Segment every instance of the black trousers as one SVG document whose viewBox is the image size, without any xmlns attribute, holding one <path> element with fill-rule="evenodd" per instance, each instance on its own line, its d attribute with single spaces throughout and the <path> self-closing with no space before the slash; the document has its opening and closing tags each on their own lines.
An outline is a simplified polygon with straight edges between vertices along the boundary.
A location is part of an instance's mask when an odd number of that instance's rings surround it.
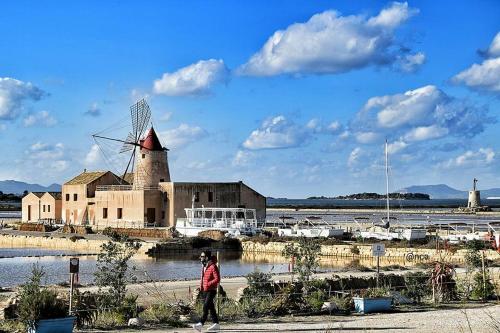
<svg viewBox="0 0 500 333">
<path fill-rule="evenodd" d="M 219 320 L 216 311 L 214 301 L 214 299 L 216 295 L 216 290 L 209 290 L 211 291 L 206 291 L 202 292 L 203 306 L 203 315 L 201 319 L 201 323 L 204 324 L 206 321 L 208 316 L 208 312 L 210 312 L 211 318 L 213 323 L 219 323 Z"/>
</svg>

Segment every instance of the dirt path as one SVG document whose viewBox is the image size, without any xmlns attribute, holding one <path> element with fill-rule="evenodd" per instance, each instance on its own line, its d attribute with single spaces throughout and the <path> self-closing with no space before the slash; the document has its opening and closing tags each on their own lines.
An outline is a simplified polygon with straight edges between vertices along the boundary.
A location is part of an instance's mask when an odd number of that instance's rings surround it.
<svg viewBox="0 0 500 333">
<path fill-rule="evenodd" d="M 243 333 L 276 332 L 335 332 L 339 331 L 346 332 L 363 332 L 367 331 L 394 332 L 460 332 L 487 333 L 500 332 L 500 305 L 489 304 L 481 305 L 467 306 L 467 308 L 439 309 L 420 312 L 397 312 L 381 314 L 343 316 L 282 317 L 278 318 L 268 318 L 238 323 L 222 323 L 222 332 L 239 332 Z M 190 328 L 175 329 L 160 329 L 147 331 L 152 333 L 167 332 L 195 332 Z M 123 330 L 119 332 L 137 332 L 137 330 Z"/>
</svg>

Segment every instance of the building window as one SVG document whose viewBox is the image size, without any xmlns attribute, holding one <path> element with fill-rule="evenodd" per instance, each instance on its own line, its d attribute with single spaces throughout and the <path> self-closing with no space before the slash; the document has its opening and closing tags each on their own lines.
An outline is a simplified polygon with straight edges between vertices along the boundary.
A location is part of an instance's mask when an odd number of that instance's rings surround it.
<svg viewBox="0 0 500 333">
<path fill-rule="evenodd" d="M 77 200 L 78 196 L 76 193 L 73 195 L 74 201 L 77 201 L 78 199 Z"/>
<path fill-rule="evenodd" d="M 43 212 L 47 211 L 46 210 L 46 206 L 44 204 L 43 206 Z"/>
<path fill-rule="evenodd" d="M 160 182 L 164 182 L 164 181 L 163 177 L 161 180 L 160 178 Z"/>
<path fill-rule="evenodd" d="M 69 201 L 70 199 L 70 194 L 66 194 L 66 201 Z"/>
<path fill-rule="evenodd" d="M 213 192 L 209 191 L 211 192 L 208 192 L 208 202 L 213 202 Z"/>
<path fill-rule="evenodd" d="M 196 191 L 198 192 L 195 192 L 195 202 L 199 202 L 200 200 L 200 192 Z"/>
<path fill-rule="evenodd" d="M 162 217 L 160 218 L 165 219 L 165 211 L 162 211 Z"/>
<path fill-rule="evenodd" d="M 50 205 L 47 205 L 47 211 L 50 212 Z"/>
<path fill-rule="evenodd" d="M 122 208 L 117 208 L 117 219 L 122 219 Z"/>
<path fill-rule="evenodd" d="M 142 154 L 142 155 L 143 160 L 146 156 L 145 154 Z"/>
<path fill-rule="evenodd" d="M 103 213 L 102 215 L 103 219 L 107 219 L 108 215 L 108 210 L 107 208 L 103 208 Z"/>
</svg>

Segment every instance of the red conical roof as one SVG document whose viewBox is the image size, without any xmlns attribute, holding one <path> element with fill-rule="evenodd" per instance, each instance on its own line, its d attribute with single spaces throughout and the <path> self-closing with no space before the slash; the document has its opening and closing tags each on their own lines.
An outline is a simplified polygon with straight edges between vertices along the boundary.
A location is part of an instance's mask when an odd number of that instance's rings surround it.
<svg viewBox="0 0 500 333">
<path fill-rule="evenodd" d="M 155 132 L 153 127 L 151 127 L 148 133 L 145 138 L 141 141 L 141 148 L 146 149 L 153 151 L 160 151 L 164 150 Z"/>
</svg>

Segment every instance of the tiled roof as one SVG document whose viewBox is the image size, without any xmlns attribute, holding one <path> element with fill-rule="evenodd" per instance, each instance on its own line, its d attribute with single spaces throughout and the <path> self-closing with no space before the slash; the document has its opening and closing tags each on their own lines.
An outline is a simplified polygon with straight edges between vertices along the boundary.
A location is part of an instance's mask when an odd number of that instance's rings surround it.
<svg viewBox="0 0 500 333">
<path fill-rule="evenodd" d="M 84 172 L 75 177 L 64 184 L 65 185 L 77 185 L 88 184 L 98 179 L 107 173 L 109 171 L 104 171 L 90 172 L 84 171 Z"/>
<path fill-rule="evenodd" d="M 62 198 L 62 193 L 60 192 L 45 192 L 49 194 L 57 200 L 61 200 Z"/>
</svg>

